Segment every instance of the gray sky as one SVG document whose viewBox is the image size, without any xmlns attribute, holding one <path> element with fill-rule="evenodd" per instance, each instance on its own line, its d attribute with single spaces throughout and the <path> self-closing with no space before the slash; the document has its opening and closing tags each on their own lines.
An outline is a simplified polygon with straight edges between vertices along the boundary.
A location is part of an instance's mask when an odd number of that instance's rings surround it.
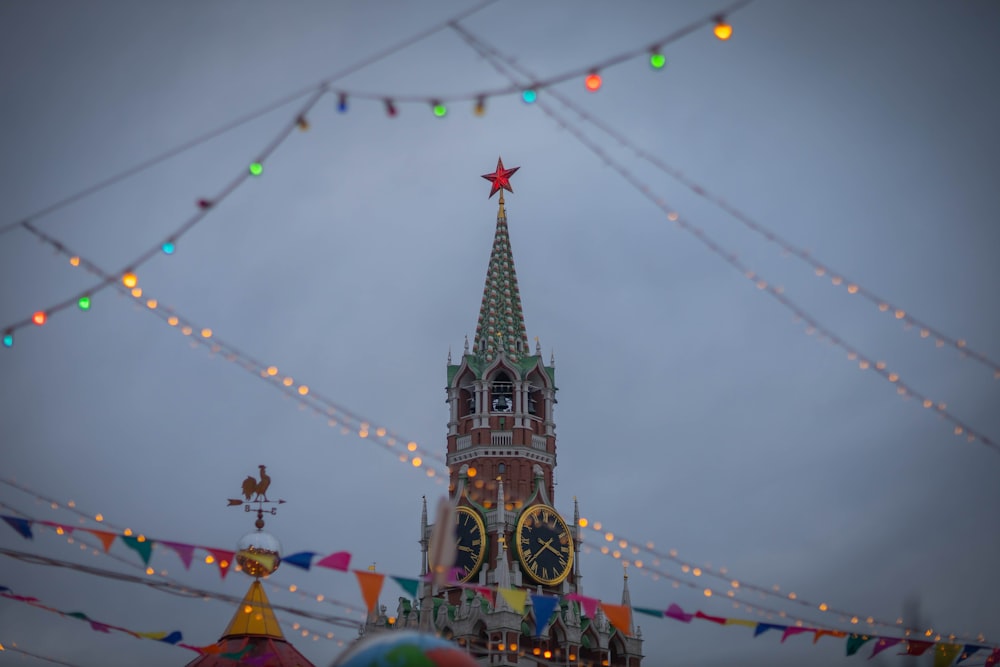
<svg viewBox="0 0 1000 667">
<path fill-rule="evenodd" d="M 346 115 L 329 95 L 310 113 L 311 130 L 292 135 L 266 163 L 264 176 L 246 183 L 181 240 L 174 257 L 157 256 L 137 272 L 145 292 L 234 345 L 370 419 L 443 454 L 447 416 L 443 392 L 446 358 L 474 331 L 497 209 L 482 175 L 502 156 L 507 166 L 521 166 L 506 204 L 529 337 L 555 353 L 559 396 L 556 506 L 569 515 L 576 495 L 584 515 L 628 536 L 748 581 L 861 615 L 862 624 L 769 600 L 757 601 L 846 629 L 863 628 L 865 615 L 895 620 L 912 597 L 933 630 L 1000 640 L 996 451 L 953 435 L 949 425 L 795 321 L 791 313 L 687 234 L 565 129 L 513 96 L 491 100 L 482 119 L 464 102 L 438 120 L 424 104 L 405 104 L 389 119 L 378 102 L 352 98 Z M 576 79 L 556 89 L 660 159 L 872 291 L 995 360 L 1000 358 L 998 190 L 998 8 L 990 3 L 756 2 L 732 17 L 734 38 L 721 44 L 705 29 L 670 46 L 661 73 L 639 58 L 605 70 L 602 91 L 590 95 Z M 274 493 L 289 501 L 267 525 L 289 552 L 350 550 L 356 566 L 416 576 L 421 495 L 434 501 L 445 489 L 371 442 L 343 434 L 238 367 L 191 345 L 177 332 L 110 289 L 95 296 L 91 312 L 62 311 L 41 328 L 19 329 L 14 349 L 0 351 L 1 476 L 156 538 L 231 548 L 252 522 L 224 505 L 244 477 L 267 463 Z M 74 192 L 326 77 L 463 10 L 468 3 L 6 3 L 0 4 L 0 225 L 16 221 Z M 622 167 L 837 334 L 989 437 L 1000 441 L 1000 386 L 990 370 L 910 328 L 780 250 L 587 124 L 578 124 Z M 37 226 L 113 272 L 157 243 L 241 171 L 295 113 L 292 104 L 37 222 Z M 506 3 L 486 8 L 462 23 L 544 79 L 653 42 L 716 8 L 707 3 Z M 194 600 L 4 558 L 0 583 L 53 606 L 140 631 L 180 629 L 192 645 L 215 642 L 235 609 L 230 603 Z M 641 618 L 648 664 L 843 665 L 843 641 L 751 636 L 751 629 Z M 428 98 L 500 88 L 508 82 L 451 32 L 442 31 L 335 84 L 352 91 Z M 113 634 L 13 602 L 0 602 L 0 642 L 80 665 L 184 665 L 192 652 Z M 0 327 L 77 293 L 95 280 L 20 229 L 0 236 Z M 634 605 L 768 620 L 742 607 L 636 574 L 631 579 Z M 46 532 L 29 544 L 4 527 L 0 546 L 132 573 L 133 569 Z M 198 564 L 186 572 L 175 554 L 158 549 L 152 565 L 191 585 L 242 596 L 249 580 Z M 361 605 L 353 576 L 285 567 L 272 580 Z M 621 567 L 613 558 L 583 554 L 584 592 L 614 602 L 621 595 Z M 316 664 L 329 664 L 354 632 L 310 621 L 303 625 L 336 638 L 296 642 Z M 71 521 L 73 516 L 0 485 L 0 501 L 40 519 Z M 270 588 L 271 601 L 326 613 L 344 610 Z M 392 610 L 401 591 L 388 582 L 381 598 Z M 40 664 L 7 652 L 1 664 Z M 120 544 L 111 553 L 138 561 Z"/>
</svg>

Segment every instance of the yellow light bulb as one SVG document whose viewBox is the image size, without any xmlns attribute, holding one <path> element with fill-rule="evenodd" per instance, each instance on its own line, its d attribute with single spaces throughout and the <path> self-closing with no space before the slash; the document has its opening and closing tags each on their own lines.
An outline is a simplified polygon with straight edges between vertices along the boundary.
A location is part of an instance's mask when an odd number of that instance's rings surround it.
<svg viewBox="0 0 1000 667">
<path fill-rule="evenodd" d="M 137 277 L 135 273 L 130 271 L 123 274 L 122 278 L 122 282 L 124 286 L 131 289 L 137 285 Z"/>
<path fill-rule="evenodd" d="M 733 29 L 731 25 L 725 22 L 725 20 L 720 18 L 717 23 L 714 29 L 714 33 L 717 38 L 722 41 L 726 41 L 732 37 Z"/>
</svg>

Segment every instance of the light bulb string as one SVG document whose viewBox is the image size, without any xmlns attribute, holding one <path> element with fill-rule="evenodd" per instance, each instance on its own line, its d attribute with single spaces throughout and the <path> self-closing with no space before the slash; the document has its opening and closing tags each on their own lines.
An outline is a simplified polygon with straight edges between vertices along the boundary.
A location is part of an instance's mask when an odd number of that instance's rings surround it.
<svg viewBox="0 0 1000 667">
<path fill-rule="evenodd" d="M 39 660 L 53 664 L 60 665 L 67 667 L 82 667 L 75 663 L 71 663 L 36 653 L 30 652 L 13 643 L 3 644 L 3 650 L 7 651 L 11 651 Z"/>
<path fill-rule="evenodd" d="M 946 404 L 934 401 L 905 383 L 896 372 L 891 372 L 883 362 L 874 361 L 859 352 L 857 347 L 849 344 L 784 294 L 783 289 L 772 285 L 706 233 L 702 228 L 683 218 L 668 206 L 664 200 L 655 196 L 649 187 L 613 158 L 599 145 L 576 126 L 543 101 L 536 104 L 540 109 L 606 164 L 617 172 L 634 188 L 667 215 L 668 219 L 695 238 L 713 253 L 737 270 L 764 292 L 809 325 L 808 333 L 819 332 L 833 344 L 847 352 L 850 359 L 861 358 L 859 363 L 864 371 L 871 368 L 887 381 L 895 386 L 898 394 L 906 398 L 914 397 L 926 408 L 935 407 L 938 414 L 953 424 L 954 435 L 965 435 L 968 440 L 980 442 L 995 452 L 1000 453 L 1000 446 L 987 435 L 971 427 L 947 409 Z M 497 50 L 481 39 L 459 26 L 457 30 L 472 48 L 485 57 L 502 74 L 516 81 L 516 77 L 495 54 Z"/>
<path fill-rule="evenodd" d="M 236 177 L 221 189 L 214 199 L 206 201 L 206 205 L 199 206 L 198 211 L 171 232 L 164 241 L 148 249 L 133 259 L 115 276 L 102 271 L 102 280 L 74 296 L 51 306 L 42 311 L 47 316 L 73 306 L 83 297 L 93 296 L 117 281 L 124 273 L 135 270 L 157 255 L 162 253 L 164 243 L 174 243 L 189 230 L 204 219 L 210 210 L 214 208 L 231 194 L 252 175 L 245 167 Z M 257 161 L 262 162 L 274 152 L 288 137 L 298 124 L 297 120 L 286 124 L 273 140 L 258 154 Z M 27 231 L 44 240 L 58 250 L 63 251 L 59 242 L 40 231 L 29 219 L 18 224 Z M 325 88 L 315 92 L 300 109 L 296 119 L 306 114 L 326 92 Z M 4 328 L 4 333 L 10 333 L 33 324 L 33 315 Z"/>
<path fill-rule="evenodd" d="M 34 498 L 38 502 L 46 503 L 54 510 L 69 511 L 80 517 L 80 524 L 96 523 L 100 526 L 105 526 L 123 533 L 127 529 L 106 519 L 102 513 L 100 522 L 94 522 L 94 516 L 77 508 L 75 503 L 62 503 L 13 480 L 0 478 L 0 482 Z M 293 591 L 287 586 L 268 579 L 261 580 L 262 584 L 275 590 L 294 593 L 306 599 L 316 599 L 318 594 L 295 585 Z M 96 554 L 101 554 L 135 569 L 144 569 L 132 560 L 124 558 L 101 549 L 77 535 L 72 536 L 92 550 Z M 353 613 L 364 614 L 365 610 L 344 601 L 324 596 L 321 601 Z M 0 506 L 5 508 L 21 517 L 39 523 L 38 519 L 0 500 Z M 155 575 L 183 587 L 184 583 L 171 578 L 161 572 L 157 573 L 154 570 Z"/>
<path fill-rule="evenodd" d="M 325 78 L 296 92 L 290 93 L 249 113 L 135 165 L 38 210 L 16 221 L 0 226 L 0 235 L 18 228 L 24 220 L 36 221 L 54 212 L 103 190 L 187 151 L 238 128 L 307 95 L 328 89 L 334 82 L 415 44 L 448 27 L 452 21 L 467 18 L 499 0 L 485 0 L 444 21 L 404 39 Z"/>
<path fill-rule="evenodd" d="M 558 90 L 549 91 L 553 98 L 572 111 L 583 121 L 591 124 L 631 151 L 638 157 L 648 162 L 689 189 L 693 193 L 719 207 L 739 222 L 785 252 L 794 256 L 809 265 L 818 277 L 830 274 L 833 286 L 843 285 L 851 295 L 857 293 L 884 311 L 888 311 L 905 325 L 919 328 L 922 337 L 932 336 L 993 371 L 994 379 L 1000 379 L 1000 363 L 969 347 L 965 339 L 954 338 L 910 314 L 907 310 L 894 304 L 816 257 L 806 249 L 800 247 L 764 225 L 687 175 L 679 169 L 668 164 L 661 158 L 648 152 L 626 137 L 624 133 L 591 114 Z M 529 79 L 533 74 L 514 59 L 488 44 L 456 23 L 451 26 L 471 43 L 479 44 L 485 52 L 479 52 L 486 57 L 493 56 Z"/>
<path fill-rule="evenodd" d="M 702 574 L 726 582 L 735 595 L 723 594 L 726 598 L 735 599 L 736 591 L 746 590 L 812 610 L 837 615 L 848 621 L 864 619 L 869 626 L 877 626 L 899 630 L 900 623 L 832 607 L 825 603 L 819 604 L 804 599 L 794 593 L 784 594 L 776 590 L 777 586 L 771 588 L 752 583 L 706 566 L 698 565 L 680 558 L 675 549 L 665 553 L 657 549 L 649 542 L 634 541 L 610 529 L 598 521 L 585 520 L 580 525 L 600 534 L 607 543 L 616 545 L 622 550 L 630 550 L 634 556 L 641 552 L 649 554 L 655 558 L 654 567 L 643 561 L 628 561 L 640 571 L 648 570 L 696 590 L 703 589 L 695 582 L 655 569 L 660 561 L 670 561 L 680 566 L 683 572 L 699 578 Z M 981 635 L 975 636 L 943 633 L 939 635 L 982 643 L 990 643 Z M 602 555 L 611 555 L 616 559 L 620 557 L 620 551 L 613 551 L 604 544 L 599 548 L 591 545 L 592 549 L 599 551 Z M 901 629 L 908 635 L 912 633 L 924 633 L 923 629 L 905 627 Z M 778 614 L 783 612 L 757 607 Z"/>
</svg>

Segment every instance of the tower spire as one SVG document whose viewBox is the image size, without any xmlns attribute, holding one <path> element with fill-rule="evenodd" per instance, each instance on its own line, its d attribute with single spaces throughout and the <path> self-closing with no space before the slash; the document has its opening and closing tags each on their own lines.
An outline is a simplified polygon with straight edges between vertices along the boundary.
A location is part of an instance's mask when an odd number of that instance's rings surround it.
<svg viewBox="0 0 1000 667">
<path fill-rule="evenodd" d="M 492 183 L 491 195 L 500 191 L 495 234 L 488 267 L 481 307 L 473 344 L 474 352 L 491 362 L 502 352 L 508 357 L 514 360 L 529 353 L 529 349 L 508 229 L 504 202 L 503 189 L 512 192 L 508 178 L 519 168 L 507 169 L 503 167 L 502 159 L 498 159 L 496 172 L 482 176 Z"/>
</svg>

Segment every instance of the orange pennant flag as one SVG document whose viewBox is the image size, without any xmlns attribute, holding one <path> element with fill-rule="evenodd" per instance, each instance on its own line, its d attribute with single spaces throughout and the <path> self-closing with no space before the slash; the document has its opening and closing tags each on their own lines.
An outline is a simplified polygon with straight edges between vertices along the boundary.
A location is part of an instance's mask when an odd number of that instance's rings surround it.
<svg viewBox="0 0 1000 667">
<path fill-rule="evenodd" d="M 376 606 L 384 581 L 385 575 L 377 572 L 353 570 L 356 576 L 361 590 L 362 596 L 367 606 L 368 612 L 372 613 Z"/>
<path fill-rule="evenodd" d="M 523 614 L 527 596 L 527 592 L 522 590 L 503 588 L 498 588 L 498 591 L 506 602 L 510 605 L 513 610 L 519 614 Z"/>
<path fill-rule="evenodd" d="M 815 643 L 823 636 L 829 636 L 837 638 L 842 638 L 847 636 L 847 633 L 840 631 L 825 630 L 821 629 L 816 629 L 813 641 Z"/>
<path fill-rule="evenodd" d="M 623 605 L 614 605 L 602 602 L 601 607 L 611 624 L 625 635 L 629 635 L 631 623 L 631 607 Z"/>
<path fill-rule="evenodd" d="M 102 543 L 105 553 L 107 553 L 117 536 L 115 533 L 93 529 L 84 529 L 99 539 Z"/>
</svg>

